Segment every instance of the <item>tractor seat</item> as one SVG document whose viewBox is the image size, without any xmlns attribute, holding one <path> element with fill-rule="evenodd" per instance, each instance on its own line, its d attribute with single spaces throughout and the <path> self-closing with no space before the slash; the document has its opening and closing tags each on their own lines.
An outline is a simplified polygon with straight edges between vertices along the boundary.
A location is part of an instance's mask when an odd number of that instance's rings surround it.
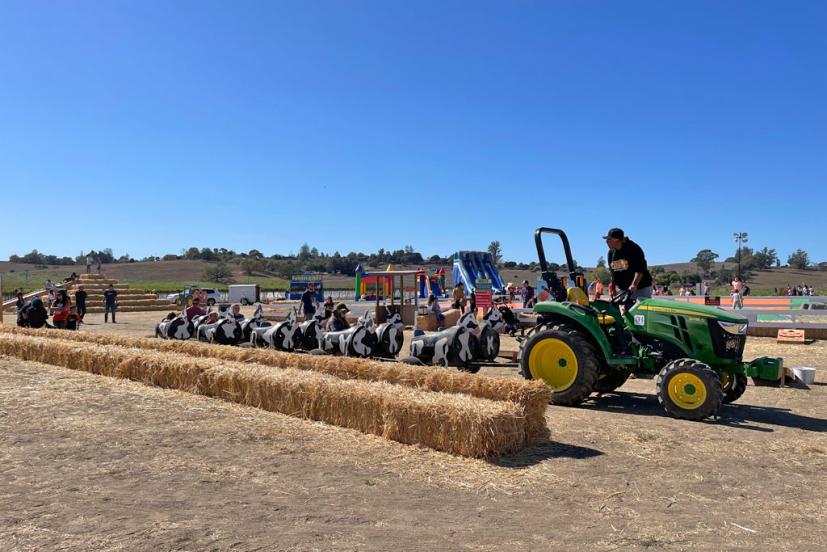
<svg viewBox="0 0 827 552">
<path fill-rule="evenodd" d="M 600 325 L 615 325 L 615 318 L 611 315 L 606 314 L 598 313 L 597 318 Z"/>
<path fill-rule="evenodd" d="M 572 287 L 567 289 L 567 300 L 572 303 L 575 303 L 579 305 L 588 307 L 590 304 L 589 299 L 585 292 L 581 289 L 576 287 Z"/>
</svg>

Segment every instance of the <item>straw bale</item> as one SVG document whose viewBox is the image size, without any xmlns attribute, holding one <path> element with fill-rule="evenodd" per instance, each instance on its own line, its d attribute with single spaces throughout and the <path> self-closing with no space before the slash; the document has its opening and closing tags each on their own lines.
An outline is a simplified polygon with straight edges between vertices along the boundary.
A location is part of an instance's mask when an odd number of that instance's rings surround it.
<svg viewBox="0 0 827 552">
<path fill-rule="evenodd" d="M 321 421 L 378 435 L 407 444 L 419 444 L 443 451 L 471 457 L 485 457 L 518 450 L 526 445 L 525 419 L 521 405 L 507 401 L 498 401 L 419 390 L 387 383 L 340 379 L 330 375 L 306 370 L 278 369 L 268 366 L 229 361 L 216 363 L 215 359 L 64 339 L 54 334 L 48 336 L 6 335 L 0 337 L 0 353 L 20 358 L 113 377 L 127 378 L 145 383 L 219 398 L 303 418 Z"/>
<path fill-rule="evenodd" d="M 244 348 L 205 344 L 193 341 L 181 341 L 106 335 L 81 332 L 62 332 L 57 334 L 52 330 L 39 330 L 0 325 L 0 332 L 28 335 L 47 336 L 106 345 L 117 345 L 164 351 L 231 361 L 252 362 L 273 367 L 315 371 L 346 379 L 381 381 L 407 387 L 493 400 L 514 402 L 522 406 L 526 420 L 527 441 L 533 443 L 546 441 L 549 437 L 545 415 L 551 392 L 543 382 L 500 378 L 468 373 L 345 357 L 304 355 L 265 349 Z"/>
</svg>

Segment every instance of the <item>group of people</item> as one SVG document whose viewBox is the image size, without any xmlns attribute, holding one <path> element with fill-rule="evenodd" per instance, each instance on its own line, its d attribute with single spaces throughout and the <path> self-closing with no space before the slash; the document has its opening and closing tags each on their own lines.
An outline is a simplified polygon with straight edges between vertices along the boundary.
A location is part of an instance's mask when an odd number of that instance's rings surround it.
<svg viewBox="0 0 827 552">
<path fill-rule="evenodd" d="M 83 285 L 79 285 L 74 294 L 74 303 L 65 289 L 59 288 L 49 279 L 45 285 L 46 295 L 46 305 L 40 295 L 36 295 L 27 301 L 22 290 L 15 290 L 18 326 L 35 328 L 50 327 L 61 329 L 78 329 L 87 314 L 87 300 L 88 294 L 85 290 Z M 107 323 L 111 314 L 112 323 L 116 323 L 117 296 L 118 292 L 111 283 L 103 292 L 104 302 L 104 322 Z M 51 324 L 48 323 L 51 316 Z"/>
<path fill-rule="evenodd" d="M 775 293 L 776 295 L 797 296 L 815 296 L 815 288 L 807 285 L 808 284 L 800 284 L 796 286 L 789 286 L 786 288 L 781 288 L 780 290 L 776 287 Z"/>
<path fill-rule="evenodd" d="M 341 331 L 351 327 L 346 318 L 347 313 L 350 312 L 345 303 L 334 304 L 332 297 L 328 296 L 320 306 L 314 284 L 310 283 L 300 298 L 302 313 L 305 320 L 309 320 L 314 317 L 319 308 L 323 308 L 325 312 L 325 320 L 324 327 L 325 331 Z"/>
</svg>

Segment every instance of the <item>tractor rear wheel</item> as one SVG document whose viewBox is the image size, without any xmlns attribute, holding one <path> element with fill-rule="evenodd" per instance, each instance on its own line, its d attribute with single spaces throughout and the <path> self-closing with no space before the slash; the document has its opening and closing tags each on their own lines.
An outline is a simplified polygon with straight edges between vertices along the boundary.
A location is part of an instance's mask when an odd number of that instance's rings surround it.
<svg viewBox="0 0 827 552">
<path fill-rule="evenodd" d="M 606 372 L 601 372 L 594 387 L 594 392 L 599 393 L 608 393 L 614 391 L 625 383 L 629 377 L 630 373 L 625 371 L 608 371 Z"/>
<path fill-rule="evenodd" d="M 522 374 L 527 379 L 541 379 L 552 389 L 551 403 L 561 405 L 577 405 L 590 395 L 597 380 L 599 368 L 598 353 L 581 331 L 566 326 L 558 325 L 534 333 L 528 340 L 522 352 L 520 364 Z"/>
<path fill-rule="evenodd" d="M 658 400 L 670 416 L 678 418 L 693 420 L 702 420 L 715 414 L 722 404 L 724 392 L 720 377 L 710 366 L 693 359 L 680 359 L 671 362 L 662 369 L 656 379 L 656 389 Z"/>
<path fill-rule="evenodd" d="M 734 402 L 741 397 L 746 390 L 747 384 L 747 376 L 740 374 L 730 374 L 724 372 L 721 377 L 724 394 L 723 403 L 728 404 Z"/>
</svg>

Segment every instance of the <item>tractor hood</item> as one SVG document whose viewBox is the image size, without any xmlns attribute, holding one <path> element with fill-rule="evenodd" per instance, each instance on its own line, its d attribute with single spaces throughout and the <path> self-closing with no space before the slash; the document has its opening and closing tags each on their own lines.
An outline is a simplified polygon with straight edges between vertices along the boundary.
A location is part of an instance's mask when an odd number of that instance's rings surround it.
<svg viewBox="0 0 827 552">
<path fill-rule="evenodd" d="M 652 311 L 661 312 L 669 314 L 681 314 L 698 316 L 708 318 L 713 318 L 725 322 L 743 324 L 748 323 L 748 319 L 740 315 L 730 311 L 726 311 L 718 308 L 681 302 L 672 300 L 650 299 L 643 299 L 631 309 L 639 311 Z"/>
</svg>

